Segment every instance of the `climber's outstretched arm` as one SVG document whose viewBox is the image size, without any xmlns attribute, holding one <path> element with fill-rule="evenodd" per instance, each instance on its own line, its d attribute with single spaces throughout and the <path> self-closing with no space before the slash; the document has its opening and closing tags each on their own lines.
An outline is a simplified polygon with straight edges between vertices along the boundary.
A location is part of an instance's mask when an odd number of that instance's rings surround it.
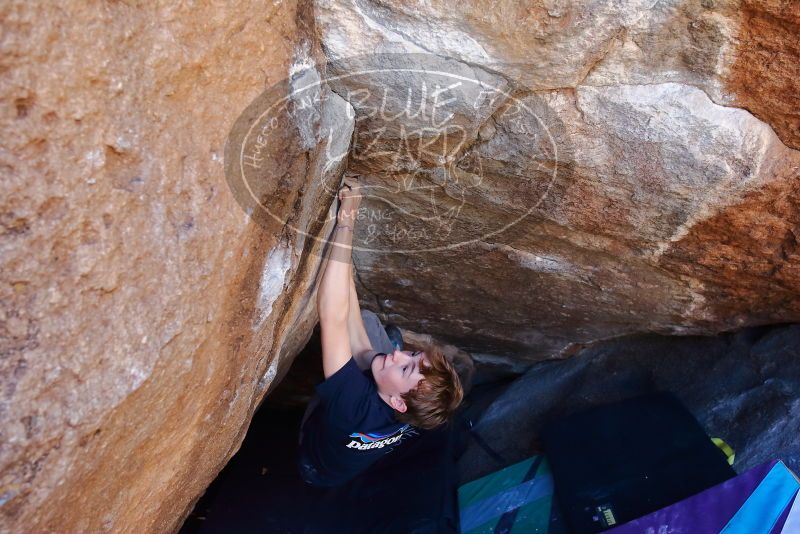
<svg viewBox="0 0 800 534">
<path fill-rule="evenodd" d="M 317 306 L 320 320 L 323 368 L 324 376 L 328 378 L 345 365 L 352 355 L 348 325 L 350 293 L 351 259 L 352 240 L 356 213 L 360 202 L 360 191 L 357 183 L 348 184 L 339 191 L 340 204 L 337 221 L 329 247 L 323 274 L 317 294 Z"/>
</svg>

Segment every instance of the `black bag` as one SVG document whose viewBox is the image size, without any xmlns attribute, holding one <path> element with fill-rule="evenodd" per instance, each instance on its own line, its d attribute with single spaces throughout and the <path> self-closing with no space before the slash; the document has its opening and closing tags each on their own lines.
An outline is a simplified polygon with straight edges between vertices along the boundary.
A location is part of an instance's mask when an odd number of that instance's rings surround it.
<svg viewBox="0 0 800 534">
<path fill-rule="evenodd" d="M 693 495 L 735 476 L 724 455 L 711 441 L 701 426 L 682 404 L 670 393 L 656 393 L 594 408 L 545 425 L 542 436 L 545 451 L 552 468 L 555 492 L 568 527 L 576 533 L 600 532 L 642 516 Z"/>
</svg>

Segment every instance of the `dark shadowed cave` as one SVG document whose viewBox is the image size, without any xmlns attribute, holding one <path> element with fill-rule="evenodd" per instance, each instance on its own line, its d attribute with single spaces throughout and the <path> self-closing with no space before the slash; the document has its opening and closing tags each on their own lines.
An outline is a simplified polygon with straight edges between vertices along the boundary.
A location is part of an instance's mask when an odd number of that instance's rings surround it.
<svg viewBox="0 0 800 534">
<path fill-rule="evenodd" d="M 740 473 L 771 458 L 779 458 L 796 471 L 800 466 L 800 399 L 800 325 L 777 325 L 749 328 L 717 336 L 695 336 L 679 337 L 644 335 L 597 343 L 567 360 L 540 362 L 521 374 L 477 364 L 473 388 L 465 401 L 461 416 L 491 449 L 489 453 L 474 438 L 458 445 L 458 484 L 467 482 L 540 451 L 538 432 L 546 421 L 592 407 L 655 391 L 672 391 L 690 410 L 710 436 L 720 436 L 736 450 L 735 470 Z M 199 501 L 181 530 L 182 534 L 237 532 L 305 532 L 307 513 L 322 496 L 319 492 L 302 485 L 295 470 L 293 445 L 302 413 L 316 383 L 322 379 L 317 331 L 296 360 L 285 379 L 265 401 L 256 414 L 241 448 Z"/>
</svg>

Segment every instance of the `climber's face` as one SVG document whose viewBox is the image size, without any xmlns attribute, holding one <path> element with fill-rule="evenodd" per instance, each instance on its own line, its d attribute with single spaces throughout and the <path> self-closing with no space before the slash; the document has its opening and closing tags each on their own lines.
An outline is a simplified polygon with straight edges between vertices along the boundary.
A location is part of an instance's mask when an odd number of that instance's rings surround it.
<svg viewBox="0 0 800 534">
<path fill-rule="evenodd" d="M 378 392 L 382 399 L 394 409 L 400 412 L 405 412 L 407 407 L 401 395 L 415 388 L 423 376 L 420 371 L 420 364 L 428 365 L 425 353 L 421 351 L 404 351 L 396 350 L 389 354 L 379 354 L 373 358 L 371 366 L 372 373 L 378 388 Z"/>
</svg>

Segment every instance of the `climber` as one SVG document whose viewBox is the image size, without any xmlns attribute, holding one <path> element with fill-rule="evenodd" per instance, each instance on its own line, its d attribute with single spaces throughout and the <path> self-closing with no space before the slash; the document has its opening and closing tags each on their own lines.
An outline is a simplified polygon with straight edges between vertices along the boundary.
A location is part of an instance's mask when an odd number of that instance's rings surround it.
<svg viewBox="0 0 800 534">
<path fill-rule="evenodd" d="M 430 429 L 443 424 L 456 409 L 463 397 L 463 392 L 456 370 L 439 349 L 429 346 L 417 351 L 403 351 L 391 342 L 374 314 L 360 310 L 352 274 L 351 257 L 352 240 L 361 196 L 361 188 L 357 181 L 347 180 L 339 192 L 340 206 L 317 296 L 321 333 L 324 381 L 318 386 L 301 425 L 299 467 L 304 482 L 316 486 L 335 486 L 344 484 L 386 454 L 399 448 L 421 429 Z M 364 318 L 369 322 L 365 329 Z"/>
</svg>

